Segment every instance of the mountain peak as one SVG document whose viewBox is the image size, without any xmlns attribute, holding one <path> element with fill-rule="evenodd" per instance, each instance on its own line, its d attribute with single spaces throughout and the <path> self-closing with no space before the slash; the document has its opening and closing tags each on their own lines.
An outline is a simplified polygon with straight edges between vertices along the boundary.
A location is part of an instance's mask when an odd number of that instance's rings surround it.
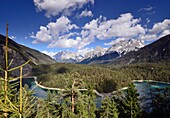
<svg viewBox="0 0 170 118">
<path fill-rule="evenodd" d="M 83 56 L 75 52 L 67 51 L 61 51 L 57 53 L 55 53 L 57 54 L 53 56 L 54 58 L 55 59 L 59 62 L 75 63 L 81 61 L 83 58 Z"/>
<path fill-rule="evenodd" d="M 131 40 L 120 40 L 119 42 L 115 43 L 108 49 L 106 53 L 118 52 L 120 55 L 123 55 L 131 51 L 136 51 L 141 48 L 145 46 L 143 41 L 134 39 L 129 39 Z"/>
<path fill-rule="evenodd" d="M 170 34 L 166 36 L 165 36 L 154 42 L 142 48 L 137 51 L 133 52 L 130 52 L 120 58 L 116 59 L 117 60 L 112 60 L 111 63 L 116 64 L 114 65 L 121 64 L 128 64 L 141 62 L 148 63 L 152 62 L 169 61 L 170 59 Z"/>
<path fill-rule="evenodd" d="M 104 55 L 106 51 L 107 50 L 99 46 L 97 46 L 94 50 L 89 52 L 85 54 L 85 59 L 89 58 L 98 57 Z"/>
</svg>

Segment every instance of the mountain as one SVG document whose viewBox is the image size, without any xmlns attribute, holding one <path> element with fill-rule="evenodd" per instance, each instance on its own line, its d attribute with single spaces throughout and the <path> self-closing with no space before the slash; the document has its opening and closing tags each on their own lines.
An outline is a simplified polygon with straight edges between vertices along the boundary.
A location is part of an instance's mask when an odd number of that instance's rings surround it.
<svg viewBox="0 0 170 118">
<path fill-rule="evenodd" d="M 60 62 L 71 63 L 76 63 L 80 61 L 84 58 L 83 56 L 74 52 L 66 51 L 61 51 L 59 52 L 55 55 L 53 57 L 56 61 Z"/>
<path fill-rule="evenodd" d="M 91 56 L 90 58 L 86 58 L 79 63 L 84 64 L 92 64 L 107 63 L 107 61 L 114 59 L 115 59 L 122 56 L 131 51 L 136 51 L 145 45 L 144 44 L 143 42 L 139 40 L 132 39 L 130 40 L 120 40 L 118 43 L 117 41 L 107 50 L 102 50 L 102 53 L 99 53 L 101 51 L 99 50 L 98 52 L 99 54 L 97 56 Z M 99 55 L 100 54 L 102 55 Z"/>
<path fill-rule="evenodd" d="M 142 48 L 137 51 L 134 51 L 130 52 L 123 56 L 117 59 L 113 60 L 109 62 L 108 63 L 116 65 L 124 64 L 139 63 L 147 63 L 164 62 L 169 62 L 170 60 L 170 34 L 166 36 L 165 36 L 154 42 Z"/>
<path fill-rule="evenodd" d="M 31 59 L 31 60 L 30 64 L 26 65 L 23 70 L 24 73 L 22 74 L 28 73 L 26 72 L 31 72 L 32 65 L 47 64 L 53 63 L 57 62 L 50 57 L 34 49 L 32 49 L 28 47 L 21 45 L 12 40 L 13 39 L 8 38 L 8 45 L 9 63 L 13 58 L 13 64 L 12 62 L 11 67 L 15 67 L 22 64 L 30 59 Z M 6 37 L 0 34 L 0 67 L 3 67 L 4 63 L 5 63 L 4 60 L 5 42 Z M 19 72 L 19 70 L 12 72 L 12 75 L 17 76 Z"/>
<path fill-rule="evenodd" d="M 97 56 L 92 58 L 88 58 L 81 61 L 80 64 L 94 64 L 105 63 L 106 59 L 107 60 L 113 59 L 119 57 L 119 54 L 117 52 L 113 52 L 111 53 L 107 53 L 101 56 L 97 57 Z"/>
<path fill-rule="evenodd" d="M 102 56 L 105 54 L 106 51 L 107 50 L 99 46 L 97 46 L 94 50 L 87 53 L 85 55 L 84 59 L 89 59 L 97 57 Z"/>
<path fill-rule="evenodd" d="M 110 53 L 115 52 L 119 53 L 120 57 L 122 55 L 124 55 L 129 52 L 134 51 L 136 51 L 141 48 L 145 46 L 144 44 L 145 43 L 140 40 L 132 39 L 128 40 L 121 40 L 118 42 L 114 44 L 108 49 L 106 53 Z"/>
</svg>

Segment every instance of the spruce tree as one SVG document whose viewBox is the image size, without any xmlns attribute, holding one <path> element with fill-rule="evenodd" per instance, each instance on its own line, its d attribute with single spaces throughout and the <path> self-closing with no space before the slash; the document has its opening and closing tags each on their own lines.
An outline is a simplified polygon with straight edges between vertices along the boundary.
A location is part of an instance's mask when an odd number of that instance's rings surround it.
<svg viewBox="0 0 170 118">
<path fill-rule="evenodd" d="M 28 117 L 32 115 L 31 109 L 34 107 L 34 98 L 30 98 L 30 94 L 31 92 L 24 89 L 22 84 L 23 74 L 23 67 L 31 61 L 29 60 L 21 65 L 17 66 L 18 67 L 11 68 L 12 62 L 13 64 L 13 58 L 9 63 L 8 52 L 8 25 L 7 23 L 6 30 L 6 39 L 4 61 L 5 59 L 4 69 L 2 68 L 0 68 L 0 72 L 1 70 L 4 74 L 4 77 L 1 77 L 1 83 L 0 83 L 2 87 L 0 90 L 2 94 L 0 94 L 0 111 L 2 115 L 1 116 L 5 118 L 12 117 L 17 117 L 21 118 L 24 117 Z M 19 69 L 19 77 L 17 77 L 18 80 L 19 78 L 19 84 L 10 84 L 10 80 L 14 80 L 16 78 L 11 78 L 9 75 L 12 71 L 16 70 Z M 16 85 L 19 85 L 19 89 L 18 93 L 15 91 Z"/>
<path fill-rule="evenodd" d="M 39 98 L 37 104 L 37 109 L 36 118 L 43 118 L 41 117 L 48 118 L 60 118 L 61 116 L 61 112 L 60 114 L 61 110 L 61 106 L 58 101 L 59 99 L 55 92 L 54 93 L 48 92 L 47 97 L 48 98 L 44 99 Z"/>
<path fill-rule="evenodd" d="M 142 109 L 140 108 L 139 97 L 138 99 L 139 95 L 140 94 L 138 94 L 134 84 L 132 83 L 130 83 L 126 92 L 125 91 L 125 95 L 124 95 L 119 99 L 121 99 L 119 103 L 120 117 L 125 118 L 123 117 L 130 118 L 139 118 L 141 115 Z"/>
<path fill-rule="evenodd" d="M 76 105 L 76 109 L 78 117 L 87 118 L 96 118 L 95 112 L 96 110 L 95 98 L 96 98 L 95 94 L 92 89 L 93 88 L 89 88 L 87 91 L 79 92 L 78 94 L 78 98 L 77 98 L 78 100 Z"/>
<path fill-rule="evenodd" d="M 102 101 L 102 105 L 100 109 L 99 110 L 100 118 L 118 118 L 118 113 L 119 115 L 118 110 L 116 107 L 117 106 L 115 102 L 113 101 L 115 100 L 111 100 L 111 99 L 107 97 Z"/>
</svg>

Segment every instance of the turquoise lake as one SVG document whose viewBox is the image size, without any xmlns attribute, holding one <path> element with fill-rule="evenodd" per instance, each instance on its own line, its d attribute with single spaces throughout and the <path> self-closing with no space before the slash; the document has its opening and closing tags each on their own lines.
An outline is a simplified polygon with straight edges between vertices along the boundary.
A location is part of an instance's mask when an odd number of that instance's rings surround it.
<svg viewBox="0 0 170 118">
<path fill-rule="evenodd" d="M 150 81 L 152 82 L 145 81 L 139 82 L 135 81 L 137 82 L 132 82 L 134 83 L 137 90 L 140 95 L 140 96 L 147 95 L 149 91 L 150 90 L 154 90 L 156 91 L 154 92 L 159 92 L 155 90 L 161 89 L 165 89 L 164 88 L 170 87 L 170 84 L 169 83 L 159 82 Z M 47 94 L 47 90 L 45 89 L 43 89 L 37 86 L 35 82 L 34 78 L 24 78 L 23 81 L 23 85 L 26 84 L 30 87 L 28 88 L 31 89 L 35 88 L 34 90 L 35 94 L 34 95 L 38 97 L 45 98 L 46 98 Z M 96 101 L 96 106 L 99 107 L 100 107 L 101 103 L 101 102 L 103 98 L 99 96 L 97 96 Z"/>
</svg>

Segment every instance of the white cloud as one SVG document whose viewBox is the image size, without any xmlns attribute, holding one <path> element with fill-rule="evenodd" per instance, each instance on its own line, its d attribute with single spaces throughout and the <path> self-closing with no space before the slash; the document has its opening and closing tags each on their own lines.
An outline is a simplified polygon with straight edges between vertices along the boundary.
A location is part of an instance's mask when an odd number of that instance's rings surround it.
<svg viewBox="0 0 170 118">
<path fill-rule="evenodd" d="M 35 36 L 33 35 L 31 35 L 31 38 L 35 38 L 37 39 L 32 42 L 33 44 L 37 44 L 39 42 L 44 42 L 42 43 L 49 42 L 52 40 L 52 36 L 50 34 L 49 30 L 46 28 L 48 27 L 40 26 L 40 32 L 39 30 Z"/>
<path fill-rule="evenodd" d="M 161 33 L 158 38 L 158 39 L 165 36 L 170 34 L 170 29 L 167 29 L 162 32 Z"/>
<path fill-rule="evenodd" d="M 15 39 L 17 38 L 14 36 L 9 36 L 9 38 L 14 40 Z"/>
<path fill-rule="evenodd" d="M 138 11 L 152 11 L 154 8 L 155 7 L 149 6 L 148 7 L 139 9 Z"/>
<path fill-rule="evenodd" d="M 78 18 L 81 17 L 79 18 L 84 17 L 93 17 L 93 15 L 92 11 L 88 11 L 86 8 L 85 10 L 81 12 L 81 13 L 78 17 Z"/>
<path fill-rule="evenodd" d="M 76 10 L 77 9 L 84 7 L 82 6 L 88 3 L 94 4 L 94 0 L 34 0 L 34 4 L 36 7 L 38 11 L 43 11 L 43 9 L 46 13 L 44 14 L 48 17 L 55 16 L 61 13 L 66 15 L 70 15 L 72 11 Z"/>
<path fill-rule="evenodd" d="M 150 41 L 151 42 L 161 38 L 162 37 L 166 35 L 170 34 L 170 20 L 168 19 L 166 19 L 162 22 L 155 23 L 151 29 L 146 29 L 146 34 L 142 35 L 139 35 L 138 39 L 140 39 L 146 41 Z"/>
<path fill-rule="evenodd" d="M 126 38 L 118 38 L 108 43 L 104 43 L 104 45 L 109 46 L 119 43 L 120 41 L 129 40 Z"/>
<path fill-rule="evenodd" d="M 148 17 L 146 20 L 147 23 L 150 23 L 150 19 Z"/>
<path fill-rule="evenodd" d="M 52 48 L 56 47 L 61 48 L 68 48 L 75 47 L 78 43 L 76 40 L 72 39 L 58 39 L 60 40 L 56 40 L 49 44 L 48 47 L 48 48 Z"/>
<path fill-rule="evenodd" d="M 145 12 L 145 15 L 149 15 L 149 16 L 157 12 L 154 11 L 155 8 L 157 8 L 149 5 L 147 5 L 147 7 L 139 9 L 138 12 Z"/>
<path fill-rule="evenodd" d="M 53 58 L 53 56 L 58 52 L 54 52 L 50 51 L 51 52 L 46 51 L 42 51 L 42 53 L 43 53 Z"/>
<path fill-rule="evenodd" d="M 139 35 L 138 39 L 144 40 L 147 41 L 151 41 L 151 42 L 156 40 L 166 35 L 170 34 L 170 20 L 168 19 L 166 19 L 162 22 L 155 23 L 151 29 L 147 29 L 146 34 L 144 35 Z"/>
<path fill-rule="evenodd" d="M 61 48 L 75 48 L 80 49 L 89 44 L 90 42 L 87 41 L 82 39 L 82 38 L 78 36 L 79 34 L 78 32 L 74 32 L 71 30 L 76 29 L 80 28 L 76 25 L 71 23 L 71 22 L 67 17 L 63 16 L 56 20 L 56 22 L 51 22 L 47 24 L 49 25 L 44 26 L 40 26 L 40 30 L 35 34 L 31 35 L 31 38 L 35 38 L 36 39 L 32 42 L 33 44 L 40 43 L 49 43 L 48 48 L 52 48 L 56 47 Z M 72 36 L 76 38 L 70 38 Z"/>
<path fill-rule="evenodd" d="M 55 21 L 57 22 L 51 22 L 47 24 L 49 25 L 44 26 L 40 26 L 40 30 L 34 35 L 34 32 L 31 36 L 31 38 L 33 38 L 37 39 L 32 42 L 33 43 L 35 44 L 40 42 L 45 43 L 49 43 L 55 41 L 53 40 L 58 40 L 62 38 L 67 38 L 71 36 L 72 35 L 74 35 L 74 33 L 70 33 L 71 30 L 73 29 L 77 29 L 78 27 L 77 25 L 73 24 L 71 24 L 71 22 L 67 17 L 64 16 L 60 17 L 60 18 Z"/>
<path fill-rule="evenodd" d="M 146 41 L 152 41 L 157 39 L 157 35 L 155 34 L 149 35 L 151 34 L 147 34 L 145 35 L 140 35 L 138 38 L 138 39 Z"/>
<path fill-rule="evenodd" d="M 89 47 L 83 49 L 79 49 L 77 52 L 77 53 L 83 55 L 84 57 L 85 54 L 94 50 L 93 48 L 87 48 Z"/>
<path fill-rule="evenodd" d="M 52 48 L 56 47 L 61 48 L 73 48 L 80 49 L 84 47 L 90 43 L 91 42 L 85 42 L 80 38 L 82 37 L 76 37 L 76 39 L 72 39 L 68 38 L 69 39 L 63 39 L 55 40 L 48 45 L 48 48 Z"/>
<path fill-rule="evenodd" d="M 122 14 L 118 19 L 114 19 L 106 20 L 107 19 L 101 16 L 98 18 L 86 24 L 85 24 L 83 32 L 81 32 L 82 36 L 84 36 L 84 34 L 86 34 L 85 36 L 88 38 L 86 39 L 93 40 L 95 38 L 97 38 L 101 40 L 103 40 L 116 37 L 123 38 L 132 38 L 138 36 L 140 34 L 145 34 L 145 29 L 139 23 L 141 19 L 134 19 L 131 13 L 125 13 L 127 14 Z M 87 33 L 84 32 L 88 32 L 90 33 L 89 34 L 87 37 L 86 35 L 89 33 Z"/>
<path fill-rule="evenodd" d="M 160 38 L 161 37 L 166 35 L 170 33 L 170 20 L 166 19 L 162 22 L 155 23 L 151 29 L 144 28 L 140 23 L 141 19 L 139 18 L 134 18 L 132 14 L 130 13 L 125 13 L 127 14 L 122 14 L 116 19 L 111 19 L 107 20 L 106 17 L 100 16 L 97 18 L 87 23 L 82 27 L 78 27 L 77 25 L 72 23 L 67 17 L 63 16 L 57 19 L 56 22 L 51 22 L 49 23 L 45 26 L 40 26 L 40 30 L 36 33 L 31 33 L 31 37 L 36 39 L 32 42 L 35 43 L 49 43 L 48 48 L 74 48 L 80 51 L 81 53 L 81 50 L 87 52 L 88 49 L 82 49 L 86 46 L 92 43 L 97 39 L 102 40 L 113 39 L 113 41 L 112 41 L 108 43 L 104 43 L 104 45 L 108 45 L 107 46 L 115 44 L 116 42 L 121 40 L 136 39 L 147 41 L 151 42 Z"/>
<path fill-rule="evenodd" d="M 162 22 L 160 22 L 153 25 L 155 26 L 151 27 L 153 28 L 149 30 L 150 35 L 151 34 L 155 34 L 160 33 L 167 29 L 170 29 L 170 20 L 168 19 L 166 19 Z"/>
</svg>

